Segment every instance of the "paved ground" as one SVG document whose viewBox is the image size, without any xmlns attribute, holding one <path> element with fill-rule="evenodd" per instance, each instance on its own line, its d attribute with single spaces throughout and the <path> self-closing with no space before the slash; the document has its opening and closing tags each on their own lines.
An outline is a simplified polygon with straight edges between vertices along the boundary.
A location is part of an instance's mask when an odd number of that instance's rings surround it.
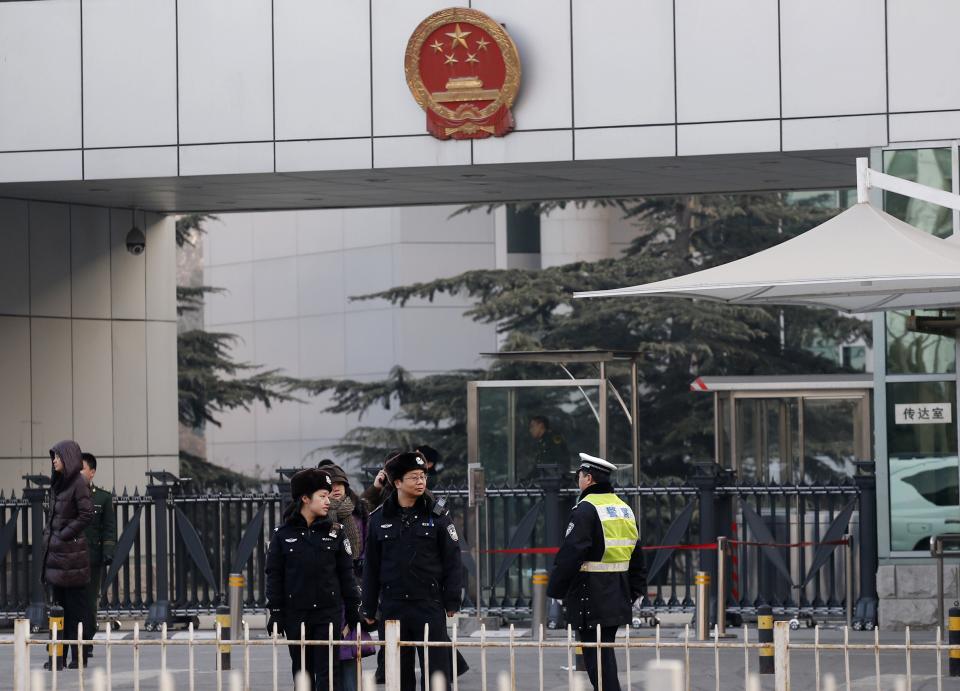
<svg viewBox="0 0 960 691">
<path fill-rule="evenodd" d="M 894 689 L 896 676 L 906 673 L 906 658 L 903 651 L 882 651 L 878 688 L 873 650 L 850 653 L 850 672 L 853 689 Z M 690 650 L 690 688 L 712 690 L 716 688 L 714 650 Z M 744 655 L 742 649 L 729 650 L 719 649 L 720 689 L 744 689 Z M 250 647 L 251 689 L 272 689 L 273 652 L 270 647 Z M 912 652 L 912 689 L 936 689 L 936 656 L 932 651 Z M 215 646 L 205 645 L 195 651 L 195 689 L 217 689 Z M 544 689 L 567 689 L 566 652 L 546 649 L 543 654 Z M 538 689 L 539 660 L 536 649 L 516 648 L 517 689 Z M 815 676 L 814 653 L 794 650 L 791 655 L 791 676 L 794 689 L 813 689 Z M 133 689 L 133 647 L 118 647 L 112 654 L 113 689 Z M 159 681 L 161 652 L 157 646 L 144 645 L 141 652 L 140 677 L 142 690 L 156 689 Z M 174 676 L 177 689 L 188 689 L 188 658 L 186 650 L 175 643 L 167 648 L 167 666 Z M 481 656 L 478 649 L 465 648 L 461 651 L 473 669 L 459 679 L 459 688 L 468 691 L 481 691 Z M 510 652 L 506 649 L 487 650 L 488 689 L 496 689 L 497 674 L 510 669 Z M 0 689 L 12 689 L 12 648 L 9 644 L 10 634 L 0 634 Z M 643 668 L 655 655 L 653 650 L 631 651 L 631 684 L 634 689 L 645 689 Z M 844 679 L 844 664 L 842 652 L 821 652 L 821 671 L 835 674 L 840 689 Z M 291 688 L 287 650 L 282 646 L 277 650 L 280 688 Z M 80 690 L 78 674 L 74 669 L 59 673 L 58 689 Z M 44 648 L 32 647 L 31 669 L 39 669 L 46 658 Z M 842 631 L 834 629 L 821 631 L 821 642 L 842 642 Z M 663 629 L 662 640 L 666 643 L 680 643 L 682 632 L 677 629 Z M 851 632 L 851 643 L 873 644 L 873 633 Z M 621 650 L 618 654 L 621 684 L 627 689 L 626 656 Z M 903 644 L 903 634 L 882 633 L 880 643 Z M 791 633 L 793 641 L 812 642 L 813 632 L 803 630 Z M 933 634 L 929 632 L 913 632 L 913 643 L 933 642 Z M 683 649 L 663 649 L 662 658 L 684 659 Z M 98 645 L 91 667 L 104 666 L 104 649 Z M 630 635 L 652 641 L 652 632 L 642 629 Z M 757 653 L 751 650 L 749 657 L 750 670 L 757 671 Z M 235 653 L 234 669 L 242 669 L 242 653 Z M 765 677 L 763 689 L 773 689 L 773 677 Z M 943 686 L 960 688 L 960 680 L 954 683 L 945 678 Z M 198 637 L 211 641 L 210 632 L 199 632 Z M 365 661 L 365 669 L 373 669 L 372 657 Z M 529 632 L 516 639 L 530 643 Z M 90 688 L 91 672 L 86 672 L 86 689 Z M 171 634 L 174 641 L 182 640 L 185 634 Z M 755 631 L 750 631 L 750 639 L 755 641 Z M 945 654 L 942 663 L 945 672 L 947 663 Z M 508 643 L 503 637 L 497 637 L 498 642 Z M 230 688 L 225 678 L 223 688 Z M 727 642 L 740 641 L 739 636 Z M 151 634 L 150 641 L 159 638 Z"/>
</svg>

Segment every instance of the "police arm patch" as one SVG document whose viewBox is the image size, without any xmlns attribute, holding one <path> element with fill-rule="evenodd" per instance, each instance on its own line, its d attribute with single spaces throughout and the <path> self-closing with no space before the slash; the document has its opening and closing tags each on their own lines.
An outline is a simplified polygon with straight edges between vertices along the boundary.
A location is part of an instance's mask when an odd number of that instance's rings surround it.
<svg viewBox="0 0 960 691">
<path fill-rule="evenodd" d="M 563 537 L 568 537 L 574 529 L 574 523 L 571 521 L 568 525 L 566 529 L 565 536 Z"/>
<path fill-rule="evenodd" d="M 348 538 L 344 538 L 343 543 L 345 552 L 346 552 L 348 556 L 352 556 L 352 548 Z"/>
<path fill-rule="evenodd" d="M 459 542 L 459 537 L 455 527 L 452 523 L 447 526 L 447 531 L 451 539 L 455 542 Z"/>
</svg>

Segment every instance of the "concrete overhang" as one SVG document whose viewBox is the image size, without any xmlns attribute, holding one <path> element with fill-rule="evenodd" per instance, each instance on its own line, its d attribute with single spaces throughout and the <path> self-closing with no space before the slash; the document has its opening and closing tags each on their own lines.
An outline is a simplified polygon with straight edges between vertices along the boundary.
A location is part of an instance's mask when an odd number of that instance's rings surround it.
<svg viewBox="0 0 960 691">
<path fill-rule="evenodd" d="M 15 182 L 0 184 L 0 197 L 139 209 L 160 212 L 226 212 L 318 208 L 341 208 L 523 201 L 610 198 L 678 194 L 835 189 L 855 187 L 855 158 L 868 155 L 865 148 L 828 150 L 646 158 L 350 170 L 87 180 Z"/>
</svg>

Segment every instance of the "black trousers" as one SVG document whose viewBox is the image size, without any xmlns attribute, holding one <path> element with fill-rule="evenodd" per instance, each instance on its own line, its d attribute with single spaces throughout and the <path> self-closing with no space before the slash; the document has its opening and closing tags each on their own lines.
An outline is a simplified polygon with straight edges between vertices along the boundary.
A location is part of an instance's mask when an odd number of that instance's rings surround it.
<svg viewBox="0 0 960 691">
<path fill-rule="evenodd" d="M 93 633 L 87 630 L 87 616 L 88 604 L 86 586 L 74 587 L 66 587 L 52 586 L 53 601 L 64 609 L 64 631 L 57 635 L 64 640 L 77 640 L 78 624 L 84 622 L 84 640 L 92 638 Z M 71 644 L 70 648 L 74 659 L 78 658 L 77 647 Z"/>
<path fill-rule="evenodd" d="M 301 622 L 304 626 L 306 640 L 328 640 L 331 616 L 308 613 L 291 613 L 284 619 L 284 628 L 288 643 L 288 650 L 292 663 L 292 673 L 294 680 L 301 669 L 301 646 L 297 643 L 301 636 Z M 310 683 L 310 691 L 328 691 L 329 675 L 333 675 L 333 690 L 340 691 L 340 669 L 339 648 L 334 646 L 332 671 L 329 665 L 329 645 L 307 645 L 303 650 L 305 667 Z M 338 615 L 333 623 L 333 640 L 339 640 L 341 626 Z"/>
<path fill-rule="evenodd" d="M 96 565 L 91 564 L 90 570 L 91 576 L 90 582 L 86 587 L 87 606 L 86 617 L 83 622 L 84 638 L 92 640 L 97 629 L 97 616 L 99 605 L 102 566 L 98 564 Z M 88 657 L 93 653 L 93 645 L 84 645 L 84 654 Z"/>
<path fill-rule="evenodd" d="M 429 624 L 428 641 L 450 641 L 447 634 L 446 613 L 440 603 L 427 600 L 416 601 L 382 601 L 381 606 L 382 620 L 396 619 L 400 621 L 400 640 L 405 641 L 422 641 L 424 637 L 424 626 Z M 445 681 L 444 689 L 449 689 L 452 676 L 452 657 L 450 648 L 430 648 L 429 653 L 429 677 L 440 671 Z M 416 691 L 416 681 L 414 647 L 402 647 L 400 653 L 401 691 Z M 421 674 L 421 691 L 432 688 L 424 668 L 424 647 L 416 647 L 416 654 L 419 659 Z"/>
<path fill-rule="evenodd" d="M 603 691 L 620 691 L 615 651 L 613 648 L 601 648 L 602 675 Z M 582 649 L 584 661 L 590 681 L 594 689 L 598 689 L 597 666 L 597 648 L 584 645 Z M 615 641 L 619 626 L 601 626 L 601 643 L 611 643 Z M 596 626 L 578 630 L 578 636 L 584 644 L 596 643 Z"/>
</svg>

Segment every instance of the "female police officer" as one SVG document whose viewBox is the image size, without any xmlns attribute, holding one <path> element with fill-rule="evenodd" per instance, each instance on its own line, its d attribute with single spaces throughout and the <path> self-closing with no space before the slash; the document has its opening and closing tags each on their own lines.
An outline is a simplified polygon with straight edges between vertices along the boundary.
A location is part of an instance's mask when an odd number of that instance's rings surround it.
<svg viewBox="0 0 960 691">
<path fill-rule="evenodd" d="M 326 640 L 332 622 L 334 638 L 338 638 L 344 623 L 356 625 L 358 618 L 360 593 L 354 577 L 351 545 L 339 525 L 328 518 L 330 492 L 333 487 L 330 475 L 320 470 L 311 468 L 296 473 L 291 479 L 291 493 L 293 500 L 284 515 L 284 522 L 275 532 L 268 550 L 266 570 L 267 577 L 266 592 L 270 617 L 267 629 L 287 634 L 294 678 L 301 669 L 301 649 L 293 641 L 301 638 L 301 626 L 306 640 Z M 329 656 L 326 646 L 308 646 L 305 658 L 306 670 L 312 689 L 328 689 L 328 674 L 333 676 L 335 689 L 339 689 L 339 651 L 333 652 L 334 670 L 328 669 Z M 341 620 L 341 606 L 346 612 L 347 623 Z"/>
</svg>

